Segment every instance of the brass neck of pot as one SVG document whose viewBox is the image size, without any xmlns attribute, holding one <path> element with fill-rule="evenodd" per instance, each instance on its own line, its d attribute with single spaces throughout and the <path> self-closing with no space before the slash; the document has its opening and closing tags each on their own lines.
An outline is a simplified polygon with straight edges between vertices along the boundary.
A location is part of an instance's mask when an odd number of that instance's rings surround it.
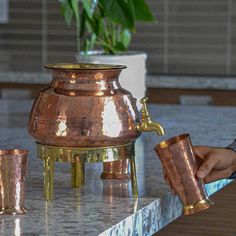
<svg viewBox="0 0 236 236">
<path fill-rule="evenodd" d="M 140 123 L 137 127 L 138 131 L 148 132 L 152 132 L 152 131 L 156 132 L 159 136 L 163 136 L 165 133 L 163 126 L 160 123 L 152 121 L 147 108 L 147 102 L 148 98 L 146 97 L 145 97 L 141 99 L 140 102 L 143 106 L 141 109 L 141 125 Z"/>
</svg>

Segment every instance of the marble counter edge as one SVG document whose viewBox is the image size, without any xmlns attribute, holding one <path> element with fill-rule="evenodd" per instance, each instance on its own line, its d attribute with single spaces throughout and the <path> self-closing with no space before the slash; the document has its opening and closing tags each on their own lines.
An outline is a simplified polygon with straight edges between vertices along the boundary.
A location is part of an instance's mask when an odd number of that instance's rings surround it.
<svg viewBox="0 0 236 236">
<path fill-rule="evenodd" d="M 147 75 L 146 83 L 147 87 L 152 88 L 160 88 L 187 89 L 203 89 L 232 90 L 236 89 L 236 78 L 234 77 L 220 77 L 198 76 L 190 76 L 172 75 L 174 76 L 168 75 Z"/>
<path fill-rule="evenodd" d="M 155 200 L 151 203 L 146 206 L 110 228 L 98 235 L 100 236 L 135 235 L 151 235 L 155 233 L 173 221 L 177 218 L 182 214 L 182 205 L 177 196 L 170 193 L 162 197 Z M 224 179 L 206 185 L 206 190 L 209 196 L 213 194 L 221 189 L 233 180 Z"/>
<path fill-rule="evenodd" d="M 225 76 L 220 77 L 198 76 L 193 76 L 171 75 L 146 75 L 146 86 L 149 88 L 168 88 L 191 89 L 213 89 L 232 90 L 236 89 L 236 77 L 223 77 Z M 34 84 L 49 84 L 52 78 L 50 73 L 45 72 L 0 72 L 0 83 L 13 83 Z"/>
<path fill-rule="evenodd" d="M 0 72 L 0 83 L 9 83 L 28 84 L 48 84 L 51 82 L 52 78 L 51 74 L 46 72 Z"/>
</svg>

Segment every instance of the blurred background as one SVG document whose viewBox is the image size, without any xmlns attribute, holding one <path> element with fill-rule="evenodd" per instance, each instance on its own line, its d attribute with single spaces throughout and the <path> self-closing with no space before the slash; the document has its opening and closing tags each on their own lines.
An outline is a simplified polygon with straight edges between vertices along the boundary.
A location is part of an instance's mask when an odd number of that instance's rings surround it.
<svg viewBox="0 0 236 236">
<path fill-rule="evenodd" d="M 147 94 L 151 102 L 190 105 L 236 105 L 236 31 L 236 2 L 232 0 L 199 0 L 147 0 L 158 23 L 140 23 L 131 44 L 130 50 L 144 51 L 148 54 L 146 83 L 147 87 Z M 43 69 L 43 65 L 50 63 L 75 61 L 76 47 L 75 26 L 67 27 L 63 18 L 60 14 L 60 6 L 57 0 L 0 0 L 0 81 L 1 97 L 34 97 L 38 90 L 50 82 L 52 76 Z"/>
</svg>

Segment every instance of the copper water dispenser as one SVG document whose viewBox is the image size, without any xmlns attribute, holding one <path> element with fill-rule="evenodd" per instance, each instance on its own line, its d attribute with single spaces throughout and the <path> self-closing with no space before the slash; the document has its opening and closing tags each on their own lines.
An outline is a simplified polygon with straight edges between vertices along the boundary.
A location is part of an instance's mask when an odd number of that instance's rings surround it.
<svg viewBox="0 0 236 236">
<path fill-rule="evenodd" d="M 44 161 L 44 192 L 47 200 L 52 199 L 53 191 L 53 170 L 55 161 L 72 163 L 72 187 L 78 187 L 84 183 L 84 162 L 103 162 L 104 170 L 102 174 L 102 178 L 122 179 L 129 178 L 129 167 L 131 172 L 132 187 L 135 195 L 137 195 L 137 188 L 135 170 L 134 145 L 135 141 L 143 131 L 147 132 L 154 131 L 159 135 L 164 135 L 164 128 L 158 123 L 152 121 L 148 112 L 146 104 L 147 98 L 143 98 L 140 103 L 144 104 L 139 113 L 136 104 L 136 99 L 132 97 L 130 92 L 122 88 L 118 80 L 119 75 L 126 66 L 116 65 L 86 64 L 53 64 L 44 66 L 48 69 L 52 71 L 53 79 L 49 86 L 40 91 L 33 105 L 30 115 L 28 125 L 28 131 L 37 140 L 38 156 Z"/>
</svg>

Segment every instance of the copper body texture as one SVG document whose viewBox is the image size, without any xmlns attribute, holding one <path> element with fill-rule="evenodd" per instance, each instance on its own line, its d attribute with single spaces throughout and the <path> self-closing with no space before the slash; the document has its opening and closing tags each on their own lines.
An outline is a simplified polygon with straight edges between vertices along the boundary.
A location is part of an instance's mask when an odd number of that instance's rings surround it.
<svg viewBox="0 0 236 236">
<path fill-rule="evenodd" d="M 66 147 L 93 147 L 114 146 L 131 143 L 140 135 L 141 131 L 136 130 L 139 122 L 139 114 L 136 105 L 135 100 L 130 93 L 121 87 L 118 81 L 118 77 L 124 66 L 112 66 L 84 64 L 57 64 L 55 65 L 47 65 L 45 68 L 52 69 L 53 79 L 50 85 L 39 93 L 31 112 L 28 126 L 30 134 L 40 143 Z"/>
<path fill-rule="evenodd" d="M 171 186 L 178 195 L 180 199 L 184 206 L 183 214 L 188 215 L 193 214 L 206 209 L 212 205 L 212 201 L 208 197 L 205 191 L 204 183 L 196 178 L 196 173 L 198 169 L 197 161 L 193 151 L 191 142 L 189 134 L 182 134 L 162 142 L 155 146 L 155 150 L 157 153 L 162 163 L 164 171 L 169 181 Z"/>
<path fill-rule="evenodd" d="M 25 192 L 25 181 L 27 168 L 28 156 L 28 150 L 11 149 L 6 150 L 0 150 L 0 215 L 8 214 L 12 215 L 23 214 L 27 212 L 24 206 Z"/>
<path fill-rule="evenodd" d="M 45 66 L 52 71 L 53 79 L 50 85 L 39 93 L 32 108 L 28 124 L 28 131 L 37 140 L 39 157 L 44 160 L 45 173 L 44 177 L 46 189 L 45 194 L 49 196 L 48 192 L 52 192 L 53 166 L 53 161 L 63 161 L 72 163 L 72 186 L 77 187 L 84 182 L 84 174 L 80 174 L 84 171 L 84 162 L 104 162 L 104 170 L 101 177 L 105 179 L 126 179 L 130 178 L 129 169 L 134 170 L 135 166 L 134 163 L 130 165 L 130 159 L 134 160 L 134 145 L 135 141 L 143 131 L 154 131 L 159 135 L 164 135 L 164 128 L 158 123 L 152 121 L 148 113 L 146 104 L 147 98 L 143 98 L 141 102 L 143 106 L 140 113 L 137 108 L 135 99 L 130 92 L 121 87 L 118 78 L 122 70 L 126 68 L 125 66 L 117 65 L 85 64 L 54 64 Z"/>
</svg>

